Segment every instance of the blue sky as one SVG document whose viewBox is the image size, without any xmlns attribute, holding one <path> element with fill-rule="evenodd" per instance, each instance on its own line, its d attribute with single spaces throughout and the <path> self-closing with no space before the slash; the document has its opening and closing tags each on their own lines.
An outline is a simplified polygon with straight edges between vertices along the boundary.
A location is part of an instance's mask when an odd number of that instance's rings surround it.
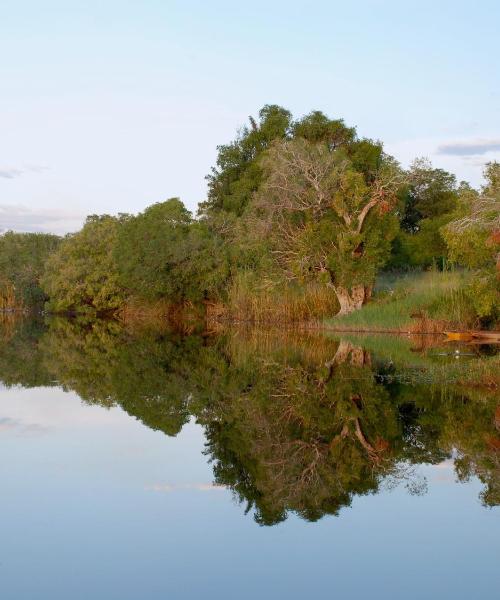
<svg viewBox="0 0 500 600">
<path fill-rule="evenodd" d="M 216 145 L 232 139 L 238 127 L 267 102 L 281 104 L 298 116 L 317 108 L 356 127 L 360 135 L 383 140 L 386 150 L 406 165 L 416 156 L 428 156 L 434 163 L 479 186 L 483 163 L 500 157 L 500 78 L 498 74 L 500 3 L 490 0 L 466 1 L 439 1 L 278 2 L 114 1 L 0 0 L 0 229 L 48 230 L 60 233 L 77 229 L 87 213 L 138 212 L 151 203 L 179 195 L 192 211 L 205 196 L 205 176 L 216 158 Z"/>
</svg>

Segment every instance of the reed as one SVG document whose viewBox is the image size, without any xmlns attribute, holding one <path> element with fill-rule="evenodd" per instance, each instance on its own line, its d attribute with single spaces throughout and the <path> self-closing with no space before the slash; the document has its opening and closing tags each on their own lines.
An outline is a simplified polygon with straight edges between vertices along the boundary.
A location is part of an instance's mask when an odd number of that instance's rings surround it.
<svg viewBox="0 0 500 600">
<path fill-rule="evenodd" d="M 3 343 L 8 342 L 15 334 L 17 325 L 24 316 L 18 312 L 0 312 L 0 342 Z"/>
<path fill-rule="evenodd" d="M 22 310 L 23 306 L 22 301 L 17 298 L 14 285 L 8 281 L 0 281 L 0 311 L 5 311 Z"/>
<path fill-rule="evenodd" d="M 335 295 L 326 286 L 313 282 L 300 285 L 292 283 L 285 283 L 277 284 L 267 281 L 258 280 L 250 274 L 243 273 L 238 275 L 233 282 L 229 292 L 228 305 L 224 317 L 233 321 L 274 324 L 319 321 L 330 315 L 335 314 L 338 310 L 338 305 Z"/>
</svg>

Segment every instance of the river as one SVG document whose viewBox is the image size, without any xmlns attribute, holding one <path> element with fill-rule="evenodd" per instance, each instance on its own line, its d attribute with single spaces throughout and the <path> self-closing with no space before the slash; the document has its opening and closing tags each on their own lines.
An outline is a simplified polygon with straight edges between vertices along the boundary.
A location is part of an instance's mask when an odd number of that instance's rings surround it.
<svg viewBox="0 0 500 600">
<path fill-rule="evenodd" d="M 0 589 L 4 600 L 199 598 L 336 598 L 349 599 L 494 598 L 500 588 L 500 398 L 496 390 L 467 383 L 479 361 L 487 361 L 496 349 L 434 344 L 416 339 L 376 336 L 338 338 L 314 332 L 241 329 L 215 332 L 130 330 L 113 321 L 26 320 L 4 323 L 0 331 L 0 532 Z"/>
</svg>

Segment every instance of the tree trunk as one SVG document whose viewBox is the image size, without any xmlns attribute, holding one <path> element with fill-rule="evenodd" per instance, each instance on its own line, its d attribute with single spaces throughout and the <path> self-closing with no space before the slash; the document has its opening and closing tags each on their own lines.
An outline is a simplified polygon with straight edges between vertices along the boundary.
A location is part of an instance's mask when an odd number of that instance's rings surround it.
<svg viewBox="0 0 500 600">
<path fill-rule="evenodd" d="M 349 290 L 348 288 L 336 286 L 334 289 L 340 305 L 340 310 L 338 315 L 348 314 L 362 307 L 362 306 L 369 298 L 371 294 L 371 289 L 369 286 L 359 285 L 355 285 Z"/>
</svg>

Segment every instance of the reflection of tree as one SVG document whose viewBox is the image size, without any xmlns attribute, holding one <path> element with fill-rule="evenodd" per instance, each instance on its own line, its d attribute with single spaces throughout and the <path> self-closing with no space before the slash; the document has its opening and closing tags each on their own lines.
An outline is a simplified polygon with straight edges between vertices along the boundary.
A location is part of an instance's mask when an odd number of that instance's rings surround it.
<svg viewBox="0 0 500 600">
<path fill-rule="evenodd" d="M 53 323 L 42 342 L 46 362 L 62 386 L 76 391 L 81 398 L 88 402 L 109 406 L 117 404 L 151 428 L 161 430 L 170 435 L 176 435 L 189 418 L 188 407 L 189 387 L 182 375 L 175 370 L 181 351 L 178 338 L 147 336 L 138 338 L 129 336 L 118 323 L 111 321 L 93 321 L 88 324 L 81 324 L 59 319 Z"/>
<path fill-rule="evenodd" d="M 326 513 L 336 514 L 343 505 L 348 505 L 354 495 L 375 492 L 381 478 L 392 469 L 401 433 L 397 419 L 397 411 L 384 388 L 377 383 L 363 351 L 343 342 L 327 365 L 276 363 L 268 357 L 260 363 L 255 380 L 238 395 L 221 400 L 219 417 L 207 425 L 208 448 L 215 460 L 216 482 L 231 486 L 240 497 L 256 508 L 257 520 L 263 523 L 272 523 L 284 518 L 289 509 L 309 519 L 316 519 Z"/>
<path fill-rule="evenodd" d="M 45 367 L 42 353 L 39 349 L 38 342 L 45 329 L 42 322 L 38 320 L 26 319 L 22 317 L 16 318 L 12 315 L 4 315 L 0 328 L 0 380 L 3 384 L 8 386 L 21 384 L 25 387 L 47 386 L 51 384 L 52 377 Z"/>
<path fill-rule="evenodd" d="M 441 407 L 441 411 L 435 413 L 441 416 L 442 423 L 440 443 L 443 448 L 448 448 L 450 452 L 454 450 L 457 455 L 454 462 L 457 478 L 461 481 L 467 481 L 473 476 L 478 477 L 485 487 L 481 493 L 481 499 L 484 504 L 490 506 L 500 505 L 500 424 L 497 419 L 500 414 L 500 406 L 495 406 L 498 399 L 484 394 L 479 402 L 464 396 L 447 398 Z"/>
<path fill-rule="evenodd" d="M 497 406 L 499 399 L 498 390 L 476 389 L 465 389 L 454 386 L 439 385 L 427 386 L 421 384 L 411 386 L 394 383 L 388 386 L 392 395 L 398 399 L 400 413 L 404 423 L 404 437 L 405 457 L 413 463 L 436 463 L 453 456 L 457 478 L 461 481 L 466 481 L 473 476 L 477 476 L 486 487 L 480 495 L 485 505 L 500 505 L 500 410 Z"/>
<path fill-rule="evenodd" d="M 474 465 L 472 472 L 487 485 L 485 494 L 491 504 L 493 484 L 500 479 L 492 450 L 498 442 L 490 441 L 487 448 L 482 440 L 491 423 L 492 404 L 484 405 L 484 417 L 477 414 L 474 438 L 478 445 L 475 449 L 469 441 L 466 451 L 459 441 L 466 438 L 468 416 L 462 411 L 465 405 L 472 413 L 477 402 L 454 390 L 435 385 L 403 385 L 394 378 L 388 385 L 379 366 L 372 368 L 370 357 L 365 351 L 349 342 L 319 344 L 302 334 L 298 341 L 288 334 L 258 336 L 253 332 L 229 340 L 232 386 L 229 394 L 219 385 L 220 396 L 212 401 L 211 410 L 200 416 L 207 429 L 208 451 L 212 458 L 217 482 L 231 487 L 242 502 L 255 509 L 257 521 L 264 524 L 274 523 L 286 518 L 287 512 L 293 511 L 308 519 L 316 519 L 325 514 L 335 514 L 356 495 L 376 492 L 380 484 L 391 485 L 404 481 L 410 493 L 422 493 L 426 488 L 425 482 L 416 477 L 413 466 L 422 462 L 436 464 L 453 455 L 455 449 L 474 461 L 480 459 L 485 448 L 489 453 L 481 463 L 484 474 Z M 446 439 L 448 426 L 453 428 L 450 440 Z M 458 457 L 457 470 L 464 461 Z M 234 385 L 234 379 L 239 379 L 240 387 Z"/>
<path fill-rule="evenodd" d="M 357 495 L 375 493 L 382 483 L 388 485 L 404 480 L 412 491 L 422 492 L 422 483 L 411 474 L 412 464 L 436 463 L 453 456 L 458 479 L 478 476 L 485 485 L 482 500 L 490 506 L 500 504 L 500 412 L 497 395 L 422 384 L 407 386 L 398 379 L 395 365 L 380 364 L 359 346 L 308 334 L 235 332 L 216 337 L 151 332 L 131 333 L 116 322 L 53 320 L 46 326 L 26 319 L 8 330 L 8 335 L 0 336 L 0 380 L 9 385 L 60 385 L 77 393 L 86 401 L 107 407 L 117 405 L 153 429 L 175 436 L 192 415 L 204 427 L 207 439 L 206 454 L 212 459 L 216 482 L 230 487 L 238 499 L 255 511 L 257 521 L 266 525 L 281 521 L 291 511 L 313 521 L 326 514 L 336 514 Z"/>
</svg>

